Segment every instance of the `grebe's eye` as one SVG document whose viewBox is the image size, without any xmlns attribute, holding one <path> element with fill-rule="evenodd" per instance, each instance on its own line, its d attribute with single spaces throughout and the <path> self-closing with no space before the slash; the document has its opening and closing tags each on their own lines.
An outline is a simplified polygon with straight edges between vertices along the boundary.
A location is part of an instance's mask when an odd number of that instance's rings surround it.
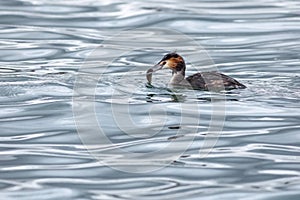
<svg viewBox="0 0 300 200">
<path fill-rule="evenodd" d="M 164 65 L 166 64 L 166 61 L 165 61 L 161 64 Z"/>
</svg>

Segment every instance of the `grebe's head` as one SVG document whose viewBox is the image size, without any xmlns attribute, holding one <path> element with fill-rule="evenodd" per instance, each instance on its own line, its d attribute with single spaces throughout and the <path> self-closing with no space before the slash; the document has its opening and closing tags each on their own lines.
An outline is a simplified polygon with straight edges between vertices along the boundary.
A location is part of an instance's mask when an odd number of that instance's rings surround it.
<svg viewBox="0 0 300 200">
<path fill-rule="evenodd" d="M 185 64 L 184 60 L 180 55 L 175 52 L 174 52 L 166 54 L 155 66 L 154 66 L 147 71 L 147 79 L 149 83 L 151 83 L 152 77 L 152 73 L 161 69 L 171 69 L 173 73 L 181 72 L 183 75 L 184 77 L 185 71 Z"/>
<path fill-rule="evenodd" d="M 165 55 L 157 65 L 161 66 L 163 68 L 161 69 L 166 68 L 170 69 L 174 72 L 182 71 L 184 67 L 184 71 L 185 69 L 185 64 L 184 60 L 181 56 L 174 52 L 173 53 L 169 53 Z"/>
</svg>

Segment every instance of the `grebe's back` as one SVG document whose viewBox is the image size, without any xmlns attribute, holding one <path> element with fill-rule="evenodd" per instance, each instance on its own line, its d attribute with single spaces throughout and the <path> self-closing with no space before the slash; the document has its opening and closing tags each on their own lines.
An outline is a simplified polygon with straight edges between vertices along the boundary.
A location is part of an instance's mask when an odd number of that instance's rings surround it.
<svg viewBox="0 0 300 200">
<path fill-rule="evenodd" d="M 224 74 L 216 72 L 200 72 L 202 73 L 197 73 L 190 76 L 186 78 L 190 85 L 193 89 L 198 89 L 209 90 L 218 87 L 223 88 L 227 90 L 234 89 L 243 89 L 247 87 L 236 80 Z"/>
</svg>

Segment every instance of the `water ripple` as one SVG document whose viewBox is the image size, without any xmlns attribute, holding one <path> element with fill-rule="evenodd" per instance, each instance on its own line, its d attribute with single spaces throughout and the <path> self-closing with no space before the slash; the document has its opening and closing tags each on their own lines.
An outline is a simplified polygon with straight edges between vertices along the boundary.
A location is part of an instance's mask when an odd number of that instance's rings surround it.
<svg viewBox="0 0 300 200">
<path fill-rule="evenodd" d="M 87 0 L 83 2 L 74 0 L 57 2 L 29 0 L 14 0 L 0 2 L 0 103 L 1 151 L 0 186 L 2 199 L 46 199 L 200 199 L 299 199 L 299 143 L 299 79 L 300 3 L 296 1 L 258 0 L 246 2 L 226 0 L 200 1 L 189 0 L 184 2 L 170 0 L 164 1 L 152 0 L 147 2 L 105 1 Z M 181 90 L 172 92 L 165 87 L 170 73 L 157 73 L 153 88 L 146 87 L 145 71 L 160 59 L 164 51 L 156 49 L 146 49 L 135 41 L 133 35 L 131 41 L 118 38 L 109 44 L 112 51 L 102 52 L 109 56 L 122 45 L 136 45 L 137 50 L 115 60 L 99 80 L 95 93 L 95 104 L 96 114 L 100 122 L 105 122 L 103 128 L 109 133 L 108 137 L 116 144 L 95 147 L 94 151 L 100 152 L 103 159 L 108 158 L 107 150 L 119 148 L 129 152 L 152 152 L 171 142 L 178 144 L 193 137 L 193 142 L 185 152 L 168 166 L 157 171 L 144 174 L 126 173 L 112 169 L 89 154 L 77 134 L 72 111 L 73 87 L 78 69 L 83 66 L 85 58 L 102 42 L 122 30 L 137 27 L 160 27 L 178 30 L 186 34 L 204 46 L 220 71 L 234 77 L 247 85 L 247 89 L 220 94 L 198 91 Z M 216 145 L 204 159 L 200 156 L 199 149 L 210 151 L 203 142 L 207 135 L 211 139 L 214 133 L 208 131 L 212 113 L 212 98 L 226 104 L 226 118 L 223 130 Z M 113 104 L 123 108 L 128 108 L 140 129 L 131 130 L 137 137 L 131 137 L 120 130 L 112 117 L 110 108 Z M 156 32 L 148 32 L 149 38 L 143 45 L 150 44 L 158 46 L 163 44 L 175 50 L 191 53 L 194 49 L 184 41 L 156 40 L 150 36 Z M 87 67 L 86 75 L 97 79 L 95 72 L 101 71 L 105 66 Z M 188 59 L 187 74 L 191 74 L 200 69 L 206 70 L 208 66 L 197 66 L 193 68 Z M 117 160 L 111 164 L 116 167 L 124 165 L 122 161 Z M 150 120 L 148 114 L 152 106 L 159 106 L 153 112 Z M 200 118 L 192 106 L 197 104 L 200 109 Z M 191 121 L 182 123 L 180 113 Z M 86 94 L 81 101 L 88 101 L 92 94 Z M 198 125 L 191 122 L 196 118 L 201 119 Z M 165 166 L 162 162 L 152 162 L 156 166 Z M 159 134 L 149 134 L 160 129 L 164 125 Z M 185 109 L 180 110 L 180 105 L 187 105 Z M 221 95 L 225 95 L 226 101 L 222 100 Z M 82 119 L 88 115 L 82 114 Z M 164 109 L 168 111 L 167 117 Z"/>
</svg>

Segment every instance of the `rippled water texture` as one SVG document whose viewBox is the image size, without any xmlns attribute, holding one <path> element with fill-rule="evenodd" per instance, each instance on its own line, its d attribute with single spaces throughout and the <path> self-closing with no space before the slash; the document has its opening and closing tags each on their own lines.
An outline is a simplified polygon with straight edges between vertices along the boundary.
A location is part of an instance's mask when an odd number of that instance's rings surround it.
<svg viewBox="0 0 300 200">
<path fill-rule="evenodd" d="M 65 1 L 25 0 L 1 0 L 0 5 L 0 146 L 0 189 L 0 198 L 7 200 L 37 200 L 130 199 L 268 199 L 300 199 L 300 176 L 300 115 L 299 101 L 300 93 L 300 1 L 263 0 L 241 1 L 220 0 L 194 1 L 125 1 L 69 0 Z M 119 50 L 121 55 L 108 65 L 83 62 L 97 46 L 124 29 L 155 27 L 178 31 L 193 39 L 205 48 L 219 70 L 237 79 L 247 85 L 247 89 L 221 93 L 184 90 L 171 91 L 165 87 L 171 73 L 163 72 L 154 75 L 153 88 L 146 84 L 145 71 L 154 64 L 170 49 L 185 54 L 192 54 L 193 48 L 177 41 L 150 38 L 165 33 L 157 31 L 149 32 L 149 40 L 137 45 L 135 50 L 122 55 L 122 47 L 134 43 L 135 39 L 129 40 L 115 39 L 108 45 L 100 46 L 100 56 L 112 56 Z M 192 139 L 192 143 L 180 157 L 172 158 L 177 149 L 159 154 L 159 160 L 127 162 L 117 149 L 131 153 L 153 152 L 165 147 L 170 142 L 181 145 Z M 81 122 L 83 133 L 91 133 L 97 121 L 113 145 L 96 138 L 88 152 L 78 136 L 72 109 L 75 105 L 81 112 L 76 115 Z M 225 120 L 222 132 L 209 132 L 214 104 L 225 105 Z M 74 93 L 75 104 L 72 100 L 77 74 L 84 65 L 83 76 L 88 77 L 85 93 Z M 124 166 L 132 171 L 147 166 L 161 168 L 147 173 L 130 173 L 118 170 Z M 193 65 L 188 60 L 188 74 L 207 68 Z M 213 145 L 219 133 L 219 138 L 211 152 L 202 157 L 198 150 L 209 150 L 209 145 Z M 87 109 L 95 110 L 96 121 L 89 121 Z M 91 80 L 97 83 L 97 89 L 92 91 L 88 84 Z M 162 45 L 167 48 L 148 48 Z M 216 122 L 222 123 L 222 118 L 216 118 Z M 94 107 L 86 106 L 92 101 Z M 89 153 L 97 154 L 97 159 Z M 164 158 L 172 162 L 164 162 Z"/>
</svg>

